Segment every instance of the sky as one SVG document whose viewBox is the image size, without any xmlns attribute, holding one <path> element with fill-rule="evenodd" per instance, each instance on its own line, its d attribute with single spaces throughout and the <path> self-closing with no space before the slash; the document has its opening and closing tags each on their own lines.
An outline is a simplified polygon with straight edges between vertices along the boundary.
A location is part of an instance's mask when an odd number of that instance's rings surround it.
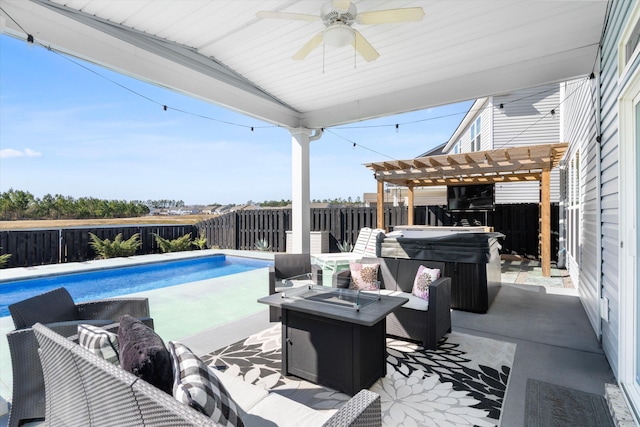
<svg viewBox="0 0 640 427">
<path fill-rule="evenodd" d="M 187 205 L 232 204 L 291 199 L 291 137 L 288 130 L 106 69 L 5 35 L 0 35 L 0 193 L 10 189 L 26 191 L 41 199 L 46 194 L 114 200 L 183 200 Z M 376 193 L 376 184 L 371 171 L 363 164 L 391 159 L 410 159 L 448 141 L 473 102 L 461 103 L 331 128 L 310 145 L 310 191 L 312 200 L 362 198 L 364 193 Z"/>
</svg>

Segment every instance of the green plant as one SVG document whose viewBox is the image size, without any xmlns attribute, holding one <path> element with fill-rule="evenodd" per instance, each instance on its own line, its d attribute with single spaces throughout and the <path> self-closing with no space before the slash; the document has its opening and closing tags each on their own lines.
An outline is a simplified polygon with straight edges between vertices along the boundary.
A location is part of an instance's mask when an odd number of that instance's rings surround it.
<svg viewBox="0 0 640 427">
<path fill-rule="evenodd" d="M 136 233 L 126 240 L 123 240 L 122 232 L 118 234 L 113 241 L 106 239 L 102 240 L 93 233 L 89 233 L 91 241 L 90 245 L 98 255 L 98 258 L 104 259 L 116 257 L 123 257 L 135 255 L 136 251 L 141 245 L 139 233 Z"/>
<path fill-rule="evenodd" d="M 338 242 L 337 243 L 338 249 L 342 252 L 351 252 L 353 249 L 353 244 L 349 242 L 346 241 L 342 243 Z"/>
<path fill-rule="evenodd" d="M 11 257 L 11 254 L 7 254 L 9 253 L 0 255 L 0 268 L 4 268 L 8 262 L 8 261 Z M 1 246 L 0 249 L 2 249 Z"/>
<path fill-rule="evenodd" d="M 271 246 L 266 239 L 259 239 L 254 245 L 255 249 L 259 251 L 269 251 L 271 250 Z"/>
<path fill-rule="evenodd" d="M 191 239 L 191 233 L 186 234 L 181 237 L 171 240 L 166 239 L 162 237 L 155 233 L 152 233 L 155 237 L 160 249 L 164 253 L 170 252 L 174 252 L 187 251 L 192 249 L 193 243 Z"/>
<path fill-rule="evenodd" d="M 207 239 L 207 238 L 203 231 L 200 231 L 200 233 L 198 237 L 193 240 L 192 244 L 199 248 L 201 250 L 206 249 Z"/>
</svg>

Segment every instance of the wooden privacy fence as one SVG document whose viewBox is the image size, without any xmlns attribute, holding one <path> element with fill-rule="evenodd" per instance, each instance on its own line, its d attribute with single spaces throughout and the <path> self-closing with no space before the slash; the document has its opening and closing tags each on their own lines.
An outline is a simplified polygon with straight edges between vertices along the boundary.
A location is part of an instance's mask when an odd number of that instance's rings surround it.
<svg viewBox="0 0 640 427">
<path fill-rule="evenodd" d="M 190 232 L 194 239 L 201 233 L 207 237 L 207 247 L 225 249 L 254 250 L 258 240 L 265 240 L 274 252 L 286 252 L 286 231 L 291 230 L 291 209 L 264 209 L 233 212 L 192 225 L 152 225 L 69 228 L 50 230 L 0 230 L 0 253 L 12 254 L 6 267 L 23 267 L 35 265 L 84 261 L 94 259 L 95 255 L 89 244 L 89 232 L 103 239 L 113 240 L 120 232 L 125 240 L 139 232 L 142 244 L 137 254 L 160 253 L 153 232 L 171 241 Z M 434 226 L 479 225 L 490 226 L 507 236 L 501 242 L 502 248 L 501 252 L 539 258 L 539 204 L 511 204 L 507 205 L 496 205 L 495 211 L 467 213 L 448 212 L 444 206 L 420 206 L 414 208 L 414 224 Z M 360 229 L 364 227 L 376 228 L 377 214 L 375 207 L 336 207 L 332 208 L 315 208 L 311 210 L 311 231 L 328 231 L 330 252 L 338 252 L 338 242 L 355 242 Z M 406 207 L 386 207 L 384 212 L 385 228 L 390 231 L 394 226 L 408 224 L 408 211 Z M 552 204 L 551 228 L 552 232 L 552 260 L 557 261 L 559 245 L 559 204 Z"/>
<path fill-rule="evenodd" d="M 501 241 L 503 253 L 512 253 L 535 258 L 539 258 L 539 204 L 508 204 L 496 205 L 495 211 L 462 213 L 458 212 L 450 212 L 443 206 L 420 206 L 414 208 L 414 224 L 433 226 L 484 225 L 493 227 L 507 237 Z M 286 231 L 291 229 L 291 209 L 265 209 L 233 212 L 202 222 L 196 225 L 207 237 L 208 246 L 229 249 L 254 250 L 257 240 L 266 240 L 274 252 L 286 252 Z M 311 210 L 311 231 L 328 231 L 330 240 L 329 245 L 331 253 L 338 251 L 337 242 L 355 242 L 360 229 L 364 227 L 375 228 L 377 223 L 376 207 L 336 207 L 334 208 L 315 208 Z M 405 225 L 408 221 L 408 211 L 406 207 L 385 207 L 384 218 L 384 226 L 388 231 L 397 225 Z M 552 259 L 557 261 L 559 245 L 559 206 L 555 202 L 552 206 L 551 228 L 552 232 Z"/>
<path fill-rule="evenodd" d="M 191 232 L 193 237 L 197 237 L 197 228 L 193 225 L 141 225 L 139 226 L 114 226 L 75 228 L 23 230 L 0 230 L 0 245 L 2 254 L 8 253 L 12 255 L 5 267 L 24 267 L 37 265 L 84 261 L 95 259 L 96 255 L 89 243 L 90 241 L 89 233 L 93 233 L 101 239 L 108 239 L 113 240 L 121 232 L 124 240 L 128 239 L 136 233 L 140 233 L 141 246 L 136 253 L 140 255 L 160 252 L 153 232 L 170 241 Z"/>
</svg>

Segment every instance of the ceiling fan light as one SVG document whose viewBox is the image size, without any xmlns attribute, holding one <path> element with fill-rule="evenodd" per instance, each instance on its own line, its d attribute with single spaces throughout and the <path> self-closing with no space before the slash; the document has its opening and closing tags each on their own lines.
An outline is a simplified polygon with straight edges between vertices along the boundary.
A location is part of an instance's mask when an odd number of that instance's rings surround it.
<svg viewBox="0 0 640 427">
<path fill-rule="evenodd" d="M 354 31 L 350 26 L 342 24 L 335 24 L 325 29 L 323 39 L 325 43 L 331 46 L 336 47 L 342 47 L 348 45 L 352 43 L 355 37 Z"/>
</svg>

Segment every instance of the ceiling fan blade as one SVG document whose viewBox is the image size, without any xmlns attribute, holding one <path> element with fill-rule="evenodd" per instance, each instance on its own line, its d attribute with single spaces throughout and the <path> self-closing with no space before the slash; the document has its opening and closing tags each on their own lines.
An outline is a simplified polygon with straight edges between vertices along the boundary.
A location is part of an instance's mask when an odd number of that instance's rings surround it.
<svg viewBox="0 0 640 427">
<path fill-rule="evenodd" d="M 259 11 L 255 15 L 260 18 L 276 19 L 299 20 L 313 22 L 320 20 L 320 16 L 304 14 L 284 12 Z"/>
<path fill-rule="evenodd" d="M 350 0 L 333 0 L 333 8 L 339 11 L 344 12 L 348 11 L 349 9 L 350 4 Z"/>
<path fill-rule="evenodd" d="M 323 41 L 323 32 L 320 32 L 306 43 L 299 51 L 294 54 L 292 58 L 295 60 L 302 60 L 314 49 Z"/>
<path fill-rule="evenodd" d="M 424 12 L 422 8 L 418 7 L 412 8 L 392 9 L 358 13 L 356 20 L 359 24 L 377 24 L 392 23 L 413 22 L 417 22 L 422 20 L 424 16 Z"/>
<path fill-rule="evenodd" d="M 378 52 L 373 47 L 358 31 L 354 29 L 355 36 L 354 40 L 352 44 L 358 53 L 368 62 L 374 61 L 380 56 Z"/>
</svg>

